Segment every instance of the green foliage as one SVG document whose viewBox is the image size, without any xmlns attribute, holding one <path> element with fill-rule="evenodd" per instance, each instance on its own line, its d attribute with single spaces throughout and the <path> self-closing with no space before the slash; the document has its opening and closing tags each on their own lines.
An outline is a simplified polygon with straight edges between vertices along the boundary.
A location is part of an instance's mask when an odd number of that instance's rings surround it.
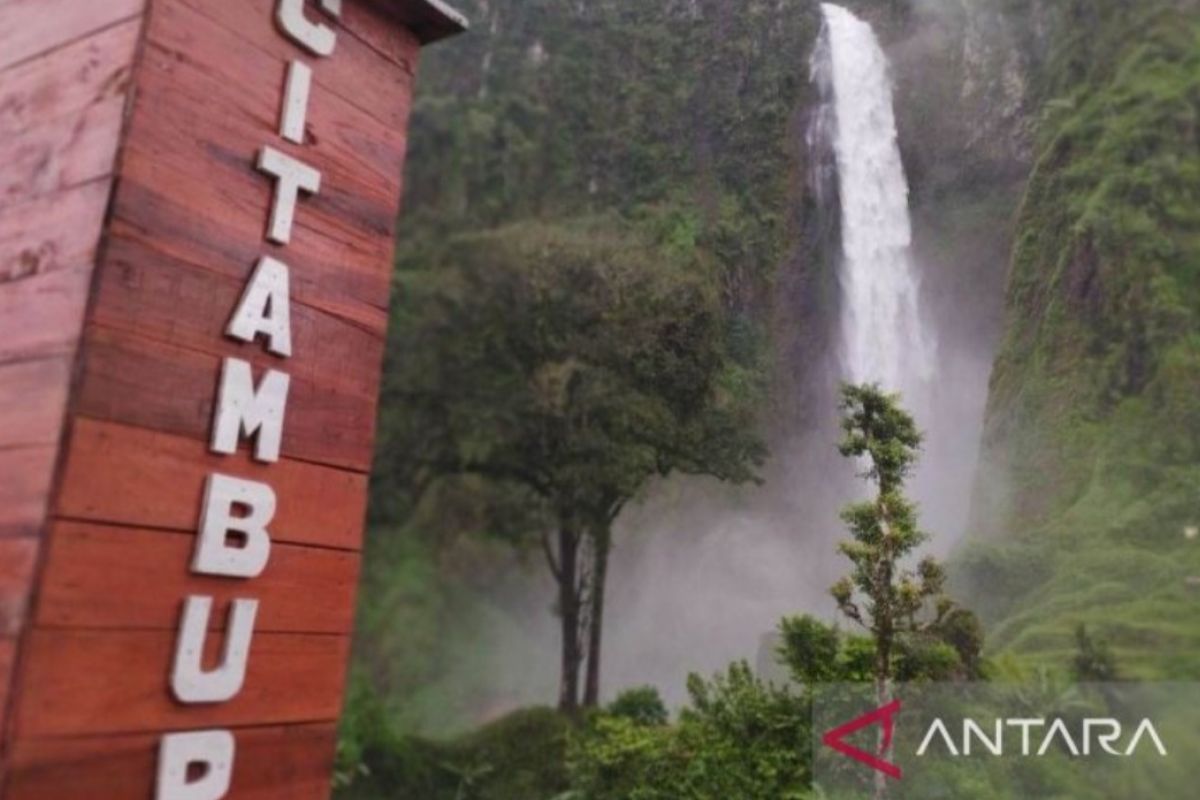
<svg viewBox="0 0 1200 800">
<path fill-rule="evenodd" d="M 899 405 L 899 396 L 886 394 L 876 385 L 847 385 L 842 388 L 841 404 L 843 437 L 838 450 L 844 457 L 866 459 L 866 469 L 860 477 L 877 483 L 880 495 L 887 495 L 898 491 L 914 465 L 923 439 L 911 416 Z"/>
<path fill-rule="evenodd" d="M 625 719 L 644 726 L 665 726 L 669 720 L 669 713 L 659 693 L 654 687 L 647 686 L 623 690 L 607 708 L 607 713 L 614 717 Z"/>
<path fill-rule="evenodd" d="M 1072 673 L 1076 680 L 1083 682 L 1113 682 L 1119 680 L 1118 672 L 1115 659 L 1106 641 L 1094 637 L 1083 623 L 1076 628 L 1076 653 L 1072 663 Z"/>
<path fill-rule="evenodd" d="M 843 438 L 839 448 L 841 455 L 866 461 L 861 477 L 873 482 L 876 493 L 872 499 L 847 506 L 841 514 L 853 537 L 838 549 L 855 565 L 850 575 L 836 583 L 831 591 L 840 611 L 871 634 L 876 655 L 873 677 L 882 687 L 893 678 L 893 656 L 902 637 L 922 635 L 953 611 L 953 604 L 943 596 L 944 572 L 933 557 L 922 558 L 915 572 L 901 568 L 901 564 L 928 536 L 918 528 L 915 506 L 902 495 L 904 481 L 916 460 L 922 438 L 911 416 L 899 405 L 899 396 L 887 394 L 874 385 L 844 385 L 841 402 Z M 912 641 L 913 653 L 921 653 L 927 668 L 953 664 L 953 656 L 935 642 Z M 918 619 L 931 600 L 936 600 L 936 618 L 931 622 Z"/>
<path fill-rule="evenodd" d="M 407 300 L 395 319 L 397 338 L 407 344 L 389 356 L 384 390 L 385 404 L 405 411 L 381 430 L 380 483 L 392 489 L 425 485 L 432 475 L 469 472 L 523 486 L 547 501 L 572 504 L 586 517 L 636 493 L 648 477 L 678 469 L 744 482 L 762 458 L 763 446 L 752 434 L 754 396 L 728 392 L 730 366 L 723 348 L 723 313 L 702 262 L 672 260 L 668 253 L 612 220 L 589 220 L 570 227 L 525 223 L 490 233 L 454 238 L 444 261 L 400 276 Z"/>
<path fill-rule="evenodd" d="M 788 210 L 792 198 L 793 116 L 810 89 L 802 65 L 820 24 L 815 5 L 801 0 L 747 0 L 735 10 L 713 0 L 682 4 L 600 2 L 577 4 L 548 0 L 466 0 L 461 7 L 475 22 L 473 34 L 427 54 L 411 128 L 412 148 L 423 157 L 411 165 L 407 193 L 412 230 L 443 237 L 448 231 L 479 230 L 531 218 L 564 218 L 611 211 L 633 218 L 648 209 L 668 207 L 681 226 L 674 231 L 676 245 L 690 242 L 717 256 L 738 306 L 763 301 L 772 274 L 787 252 Z"/>
<path fill-rule="evenodd" d="M 409 302 L 397 311 L 392 333 L 406 345 L 389 353 L 384 380 L 384 407 L 402 410 L 381 423 L 375 487 L 385 509 L 390 495 L 408 490 L 411 497 L 390 507 L 414 509 L 424 492 L 448 476 L 477 475 L 490 511 L 488 528 L 541 543 L 560 589 L 558 610 L 563 622 L 563 706 L 573 706 L 580 650 L 575 641 L 581 619 L 600 620 L 601 607 L 585 618 L 577 612 L 586 595 L 602 597 L 603 566 L 594 567 L 598 588 L 587 585 L 581 537 L 590 537 L 596 565 L 607 557 L 611 522 L 653 477 L 679 472 L 710 475 L 736 484 L 753 480 L 766 451 L 756 432 L 758 393 L 725 348 L 726 320 L 711 266 L 693 250 L 681 256 L 677 244 L 653 241 L 638 227 L 610 215 L 556 224 L 526 222 L 483 233 L 452 237 L 438 258 L 399 274 Z M 545 537 L 556 531 L 557 549 Z"/>
<path fill-rule="evenodd" d="M 990 668 L 983 658 L 986 635 L 981 619 L 971 610 L 957 606 L 936 620 L 928 629 L 925 635 L 948 648 L 955 657 L 954 674 L 959 678 L 976 681 L 989 677 Z"/>
<path fill-rule="evenodd" d="M 351 695 L 378 706 L 378 710 L 399 733 L 449 736 L 479 723 L 481 712 L 537 702 L 555 674 L 553 653 L 531 657 L 545 642 L 527 623 L 530 613 L 545 613 L 545 600 L 516 602 L 514 598 L 544 569 L 534 555 L 513 550 L 508 534 L 493 534 L 494 497 L 480 490 L 475 479 L 441 482 L 431 488 L 406 525 L 373 528 L 366 544 L 355 633 L 353 669 L 363 692 Z"/>
<path fill-rule="evenodd" d="M 530 534 L 548 529 L 558 511 L 512 469 L 515 463 L 550 463 L 579 504 L 602 505 L 604 489 L 635 489 L 648 472 L 706 470 L 717 460 L 746 478 L 762 448 L 743 434 L 756 428 L 768 385 L 767 309 L 774 272 L 791 250 L 797 203 L 795 117 L 810 92 L 803 64 L 817 32 L 818 10 L 805 0 L 749 0 L 735 9 L 715 0 L 678 3 L 565 3 L 558 0 L 461 0 L 473 24 L 471 33 L 424 53 L 411 125 L 395 297 L 371 495 L 372 571 L 359 614 L 371 622 L 355 649 L 373 687 L 406 729 L 462 722 L 467 705 L 492 707 L 481 673 L 496 638 L 520 636 L 509 616 L 477 601 L 494 587 L 457 568 L 463 561 L 480 565 L 475 538 L 501 539 L 528 550 Z M 619 300 L 650 286 L 660 303 L 637 305 L 648 315 L 703 308 L 688 324 L 665 330 L 631 324 L 632 300 L 618 315 L 594 314 L 620 284 Z M 687 420 L 685 436 L 647 443 L 670 415 Z M 443 484 L 446 466 L 492 472 Z M 506 446 L 535 431 L 547 447 L 526 451 Z M 416 654 L 402 647 L 408 623 L 427 646 Z M 417 539 L 420 553 L 378 542 L 396 536 Z M 544 458 L 572 424 L 571 446 Z M 578 352 L 588 338 L 609 353 Z M 629 268 L 625 276 L 614 274 L 612 256 Z M 582 418 L 583 400 L 600 413 Z M 437 624 L 446 639 L 425 636 Z"/>
<path fill-rule="evenodd" d="M 870 637 L 850 634 L 808 615 L 784 618 L 780 624 L 780 644 L 776 654 L 796 682 L 805 687 L 834 683 L 867 683 L 875 680 L 877 652 L 875 643 Z M 924 630 L 904 632 L 895 639 L 894 667 L 896 679 L 906 683 L 932 681 L 980 680 L 985 678 L 987 671 L 982 657 L 983 633 L 977 618 L 969 610 L 957 609 Z"/>
<path fill-rule="evenodd" d="M 768 686 L 756 679 L 746 664 L 735 664 L 725 673 L 706 680 L 694 675 L 689 678 L 690 707 L 684 710 L 677 725 L 670 727 L 650 727 L 607 714 L 594 717 L 571 751 L 572 784 L 582 800 L 725 800 L 736 797 L 745 800 L 796 800 L 808 794 L 810 715 L 802 699 L 788 691 Z"/>
<path fill-rule="evenodd" d="M 836 628 L 825 624 L 810 615 L 782 619 L 779 628 L 781 636 L 777 652 L 779 659 L 788 666 L 795 680 L 805 685 L 844 681 L 848 668 L 841 657 L 844 649 L 844 638 Z"/>
<path fill-rule="evenodd" d="M 726 800 L 731 796 L 751 800 L 796 800 L 806 796 L 809 777 L 810 711 L 801 697 L 759 682 L 744 663 L 708 680 L 692 675 L 688 681 L 692 701 L 675 725 L 666 725 L 665 711 L 654 690 L 632 690 L 606 711 L 593 713 L 578 729 L 560 713 L 538 708 L 515 713 L 473 733 L 446 742 L 399 736 L 372 721 L 354 732 L 355 753 L 342 752 L 337 800 L 389 800 L 402 797 L 443 800 Z M 353 708 L 348 720 L 364 721 Z"/>
<path fill-rule="evenodd" d="M 396 798 L 420 798 L 424 800 L 548 800 L 568 788 L 564 765 L 571 724 L 558 713 L 547 709 L 529 709 L 517 712 L 458 739 L 442 742 L 394 736 L 371 740 L 363 750 L 353 781 L 344 781 L 336 796 L 341 800 L 392 800 Z"/>
<path fill-rule="evenodd" d="M 987 431 L 988 449 L 979 506 L 979 537 L 961 558 L 958 581 L 989 616 L 994 648 L 1044 662 L 1069 665 L 1077 625 L 1103 626 L 1127 677 L 1192 678 L 1200 671 L 1200 633 L 1187 610 L 1196 602 L 1187 581 L 1200 572 L 1200 550 L 1183 532 L 1197 524 L 1194 499 L 1200 483 L 1200 250 L 1200 19 L 1195 2 L 1092 0 L 1057 4 L 1046 21 L 1052 37 L 1041 65 L 1044 100 L 1038 161 L 1019 218 L 1008 301 L 1008 331 L 994 371 Z"/>
<path fill-rule="evenodd" d="M 374 749 L 392 749 L 400 745 L 400 740 L 395 735 L 382 705 L 377 702 L 367 682 L 360 671 L 356 670 L 350 675 L 345 704 L 341 717 L 334 785 L 340 789 L 352 786 L 371 775 L 366 760 L 368 751 Z"/>
</svg>

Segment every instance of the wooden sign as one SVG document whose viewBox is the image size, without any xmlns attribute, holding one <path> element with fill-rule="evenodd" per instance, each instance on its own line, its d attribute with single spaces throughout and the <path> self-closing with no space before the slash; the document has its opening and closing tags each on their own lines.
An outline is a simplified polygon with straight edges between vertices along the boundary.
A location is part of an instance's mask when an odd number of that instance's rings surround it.
<svg viewBox="0 0 1200 800">
<path fill-rule="evenodd" d="M 220 798 L 327 798 L 351 632 L 386 323 L 406 126 L 419 47 L 464 27 L 456 13 L 432 0 L 3 0 L 0 4 L 0 709 L 3 800 L 216 800 Z"/>
</svg>

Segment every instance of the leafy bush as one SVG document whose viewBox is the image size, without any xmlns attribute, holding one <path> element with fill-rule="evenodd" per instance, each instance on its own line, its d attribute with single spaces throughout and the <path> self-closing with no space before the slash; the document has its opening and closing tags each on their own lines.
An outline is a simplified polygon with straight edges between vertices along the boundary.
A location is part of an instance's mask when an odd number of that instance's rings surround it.
<svg viewBox="0 0 1200 800">
<path fill-rule="evenodd" d="M 875 644 L 868 636 L 848 634 L 809 615 L 785 618 L 780 624 L 780 643 L 777 654 L 796 682 L 806 686 L 825 683 L 865 683 L 874 681 Z M 926 681 L 977 680 L 985 677 L 986 669 L 981 654 L 983 643 L 983 629 L 975 615 L 966 609 L 957 608 L 947 614 L 944 619 L 926 631 L 906 634 L 898 639 L 895 657 L 895 678 L 903 682 Z"/>
<path fill-rule="evenodd" d="M 630 689 L 623 692 L 609 705 L 607 711 L 612 716 L 625 719 L 644 726 L 665 726 L 669 719 L 668 711 L 658 692 L 654 687 L 647 686 Z"/>
<path fill-rule="evenodd" d="M 551 709 L 535 708 L 518 711 L 459 739 L 438 742 L 418 738 L 389 735 L 375 727 L 375 736 L 357 741 L 359 762 L 348 772 L 343 768 L 337 800 L 395 800 L 402 797 L 424 800 L 550 800 L 568 788 L 565 764 L 571 722 Z"/>
<path fill-rule="evenodd" d="M 687 681 L 692 705 L 683 711 L 678 724 L 672 727 L 642 725 L 628 718 L 606 713 L 595 716 L 571 746 L 569 766 L 577 800 L 794 800 L 806 796 L 810 773 L 810 714 L 804 699 L 790 691 L 767 685 L 756 678 L 746 663 L 738 663 L 708 681 L 694 674 Z"/>
</svg>

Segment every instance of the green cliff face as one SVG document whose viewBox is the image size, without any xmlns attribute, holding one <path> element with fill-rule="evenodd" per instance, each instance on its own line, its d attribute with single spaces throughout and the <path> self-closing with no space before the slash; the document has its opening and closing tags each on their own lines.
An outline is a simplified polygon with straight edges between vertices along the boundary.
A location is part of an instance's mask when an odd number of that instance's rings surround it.
<svg viewBox="0 0 1200 800">
<path fill-rule="evenodd" d="M 473 21 L 473 32 L 450 46 L 431 50 L 424 65 L 411 131 L 413 151 L 422 155 L 409 166 L 406 227 L 431 241 L 456 231 L 481 229 L 530 218 L 559 220 L 615 211 L 628 218 L 659 217 L 680 242 L 710 252 L 723 266 L 727 296 L 733 306 L 744 309 L 764 303 L 773 272 L 791 246 L 802 184 L 797 119 L 808 95 L 807 56 L 819 24 L 817 6 L 808 0 L 778 0 L 655 2 L 532 0 L 471 0 L 459 4 Z"/>
<path fill-rule="evenodd" d="M 1018 217 L 1007 293 L 1006 330 L 993 373 L 976 509 L 977 538 L 963 556 L 962 584 L 992 623 L 992 649 L 1065 664 L 1074 626 L 1084 622 L 1111 638 L 1126 676 L 1194 677 L 1200 670 L 1200 627 L 1193 612 L 1200 593 L 1200 466 L 1200 10 L 1195 2 L 1109 0 L 1052 4 L 1027 0 L 1007 4 L 1026 23 L 1036 136 L 1036 161 Z"/>
</svg>

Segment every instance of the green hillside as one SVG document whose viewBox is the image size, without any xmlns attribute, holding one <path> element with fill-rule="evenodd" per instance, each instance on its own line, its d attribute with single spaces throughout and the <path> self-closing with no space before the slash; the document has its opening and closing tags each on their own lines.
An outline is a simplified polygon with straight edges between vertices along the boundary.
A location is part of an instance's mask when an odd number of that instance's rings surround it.
<svg viewBox="0 0 1200 800">
<path fill-rule="evenodd" d="M 1062 664 L 1076 625 L 1085 622 L 1111 639 L 1129 676 L 1192 678 L 1200 669 L 1200 629 L 1192 616 L 1200 570 L 1200 545 L 1188 533 L 1200 520 L 1195 500 L 1200 483 L 1200 327 L 1200 28 L 1194 3 L 1082 3 L 1059 21 L 1060 38 L 1038 77 L 1042 94 L 1037 160 L 1020 213 L 1008 289 L 1005 338 L 993 374 L 986 437 L 987 452 L 976 512 L 982 542 L 967 554 L 963 584 L 991 620 L 991 647 Z"/>
</svg>

